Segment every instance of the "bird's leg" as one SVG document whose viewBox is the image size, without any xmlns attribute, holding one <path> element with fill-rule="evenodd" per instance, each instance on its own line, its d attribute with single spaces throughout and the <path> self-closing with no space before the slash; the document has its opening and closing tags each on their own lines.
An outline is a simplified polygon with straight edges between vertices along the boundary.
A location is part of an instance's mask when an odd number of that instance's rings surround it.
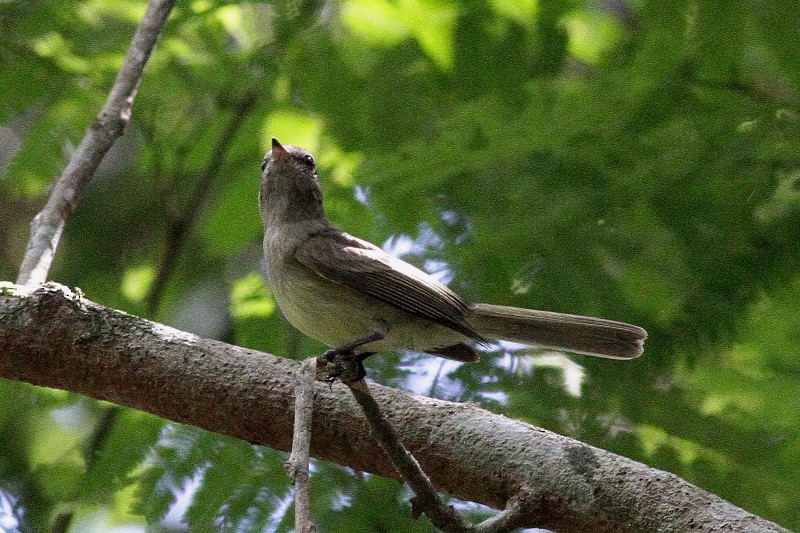
<svg viewBox="0 0 800 533">
<path fill-rule="evenodd" d="M 323 353 L 323 357 L 331 361 L 338 355 L 353 354 L 354 349 L 369 343 L 381 340 L 385 338 L 385 333 L 380 331 L 375 331 L 334 348 L 328 350 Z"/>
<path fill-rule="evenodd" d="M 369 343 L 381 340 L 386 336 L 384 332 L 376 331 L 326 351 L 322 354 L 320 367 L 324 368 L 322 373 L 324 381 L 331 382 L 337 379 L 347 382 L 358 381 L 367 374 L 363 365 L 363 360 L 373 353 L 361 353 L 356 356 L 355 349 Z"/>
</svg>

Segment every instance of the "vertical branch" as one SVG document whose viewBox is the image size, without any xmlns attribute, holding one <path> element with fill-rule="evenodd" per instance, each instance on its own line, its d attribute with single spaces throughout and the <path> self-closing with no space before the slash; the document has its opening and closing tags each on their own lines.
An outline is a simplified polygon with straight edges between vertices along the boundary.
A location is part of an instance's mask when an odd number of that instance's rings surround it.
<svg viewBox="0 0 800 533">
<path fill-rule="evenodd" d="M 309 465 L 314 391 L 314 385 L 316 378 L 316 356 L 307 359 L 296 372 L 295 381 L 295 406 L 292 450 L 290 456 L 285 465 L 286 470 L 294 486 L 295 498 L 295 532 L 300 533 L 313 533 L 317 530 L 311 520 L 310 511 Z"/>
<path fill-rule="evenodd" d="M 130 119 L 134 99 L 145 66 L 176 0 L 151 0 L 131 42 L 123 64 L 116 77 L 105 104 L 86 132 L 81 142 L 55 186 L 44 208 L 34 218 L 31 224 L 31 233 L 16 283 L 30 287 L 34 287 L 45 282 L 57 247 L 67 221 L 81 200 L 86 187 L 103 158 L 115 141 L 121 135 Z"/>
</svg>

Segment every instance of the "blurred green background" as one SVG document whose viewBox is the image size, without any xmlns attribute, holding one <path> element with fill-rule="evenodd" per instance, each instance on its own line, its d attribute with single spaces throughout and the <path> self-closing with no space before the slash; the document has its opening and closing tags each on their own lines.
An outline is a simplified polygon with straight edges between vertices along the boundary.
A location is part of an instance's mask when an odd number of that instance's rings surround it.
<svg viewBox="0 0 800 533">
<path fill-rule="evenodd" d="M 670 471 L 746 509 L 793 529 L 800 529 L 800 321 L 800 5 L 793 1 L 330 0 L 259 3 L 195 0 L 179 2 L 147 67 L 127 132 L 108 154 L 64 235 L 49 278 L 82 289 L 91 300 L 214 338 L 298 359 L 321 350 L 282 321 L 260 275 L 260 225 L 256 202 L 260 163 L 271 136 L 315 153 L 329 216 L 340 228 L 384 246 L 443 278 L 467 299 L 600 316 L 638 323 L 651 332 L 643 358 L 627 363 L 504 346 L 485 354 L 480 364 L 460 365 L 414 354 L 383 354 L 368 361 L 371 380 L 441 398 L 471 402 Z M 281 453 L 63 392 L 0 380 L 0 531 L 167 531 L 290 531 L 292 508 Z M 12 0 L 0 3 L 0 279 L 15 280 L 33 216 L 106 96 L 146 3 L 127 0 Z M 411 520 L 406 491 L 395 483 L 316 461 L 312 478 L 314 515 L 320 531 L 430 531 L 428 522 Z M 488 510 L 465 504 L 468 513 L 484 517 Z"/>
</svg>

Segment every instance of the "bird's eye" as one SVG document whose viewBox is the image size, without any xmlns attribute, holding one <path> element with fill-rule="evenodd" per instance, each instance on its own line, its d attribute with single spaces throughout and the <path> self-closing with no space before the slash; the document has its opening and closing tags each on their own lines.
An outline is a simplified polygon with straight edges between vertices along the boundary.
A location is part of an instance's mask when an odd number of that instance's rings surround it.
<svg viewBox="0 0 800 533">
<path fill-rule="evenodd" d="M 264 171 L 267 165 L 267 159 L 266 155 L 262 161 L 261 166 L 262 173 Z"/>
<path fill-rule="evenodd" d="M 315 164 L 314 158 L 309 154 L 304 154 L 300 160 L 300 161 L 303 165 L 309 168 L 313 168 Z"/>
</svg>

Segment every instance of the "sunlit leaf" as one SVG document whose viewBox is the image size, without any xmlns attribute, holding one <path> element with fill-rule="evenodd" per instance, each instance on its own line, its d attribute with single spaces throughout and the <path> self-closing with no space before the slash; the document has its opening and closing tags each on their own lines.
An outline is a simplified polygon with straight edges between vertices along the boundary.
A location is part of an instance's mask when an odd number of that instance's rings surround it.
<svg viewBox="0 0 800 533">
<path fill-rule="evenodd" d="M 275 304 L 274 300 L 265 290 L 263 278 L 256 273 L 251 272 L 244 277 L 234 282 L 231 292 L 231 297 L 230 302 L 232 315 L 237 318 L 242 318 L 254 316 L 260 316 L 264 317 L 274 312 L 275 308 Z"/>
</svg>

